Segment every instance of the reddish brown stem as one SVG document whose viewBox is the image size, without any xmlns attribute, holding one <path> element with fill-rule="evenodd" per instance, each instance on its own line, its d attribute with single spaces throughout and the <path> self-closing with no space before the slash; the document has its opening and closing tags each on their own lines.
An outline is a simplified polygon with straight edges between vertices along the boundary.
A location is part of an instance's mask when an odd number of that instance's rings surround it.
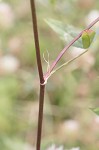
<svg viewBox="0 0 99 150">
<path fill-rule="evenodd" d="M 34 37 L 35 43 L 36 53 L 37 61 L 39 75 L 40 81 L 40 83 L 44 84 L 42 83 L 44 83 L 43 73 L 41 60 L 40 51 L 39 41 L 38 34 L 37 21 L 36 13 L 35 4 L 34 0 L 30 0 L 31 4 L 32 15 L 32 19 L 33 23 L 32 21 L 33 25 Z"/>
<path fill-rule="evenodd" d="M 33 27 L 34 35 L 35 44 L 36 52 L 36 56 L 38 68 L 40 82 L 40 86 L 39 101 L 39 109 L 38 120 L 38 124 L 37 137 L 36 150 L 40 150 L 41 144 L 41 139 L 42 129 L 43 113 L 44 100 L 45 86 L 44 82 L 45 82 L 44 80 L 42 66 L 40 52 L 39 42 L 38 33 L 37 22 L 36 13 L 35 4 L 34 0 L 30 0 L 31 4 L 32 18 Z"/>
<path fill-rule="evenodd" d="M 38 120 L 38 126 L 37 137 L 36 150 L 40 150 L 41 144 L 41 139 L 42 129 L 43 115 L 44 99 L 45 87 L 45 85 L 40 85 L 40 93 L 39 97 L 40 101 L 39 106 L 39 113 L 38 117 L 39 115 Z"/>
</svg>

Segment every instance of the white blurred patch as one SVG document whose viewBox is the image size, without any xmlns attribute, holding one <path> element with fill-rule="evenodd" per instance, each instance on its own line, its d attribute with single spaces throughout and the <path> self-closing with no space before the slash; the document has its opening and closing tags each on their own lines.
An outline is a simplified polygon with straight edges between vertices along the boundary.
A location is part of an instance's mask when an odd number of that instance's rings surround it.
<svg viewBox="0 0 99 150">
<path fill-rule="evenodd" d="M 73 46 L 71 50 L 71 54 L 74 58 L 75 57 L 79 55 L 85 51 L 85 49 L 74 47 Z"/>
<path fill-rule="evenodd" d="M 57 149 L 54 143 L 53 145 L 52 145 L 48 148 L 45 150 L 63 150 L 63 146 L 57 147 Z"/>
<path fill-rule="evenodd" d="M 48 148 L 45 150 L 64 150 L 63 147 L 64 146 L 56 147 L 55 144 L 52 145 Z M 76 148 L 66 149 L 67 150 L 80 150 L 80 148 L 78 147 L 74 147 Z"/>
<path fill-rule="evenodd" d="M 79 139 L 79 137 L 80 125 L 78 121 L 74 120 L 67 120 L 65 121 L 59 125 L 59 130 L 57 131 L 59 136 L 60 135 L 61 135 L 60 138 L 60 140 L 65 142 L 65 141 L 69 142 L 70 141 L 74 141 L 78 139 Z"/>
<path fill-rule="evenodd" d="M 87 26 L 97 18 L 99 17 L 99 11 L 97 10 L 94 10 L 90 11 L 90 12 L 85 19 L 85 22 Z M 95 24 L 94 27 L 99 27 L 99 22 Z"/>
<path fill-rule="evenodd" d="M 65 121 L 64 124 L 64 129 L 65 129 L 71 132 L 73 131 L 77 131 L 79 129 L 79 125 L 77 121 L 73 120 L 67 120 L 69 121 Z"/>
<path fill-rule="evenodd" d="M 12 73 L 16 71 L 18 70 L 16 69 L 18 69 L 20 64 L 18 60 L 18 59 L 13 56 L 9 55 L 7 55 L 0 58 L 0 72 L 2 70 L 3 73 Z"/>
<path fill-rule="evenodd" d="M 14 14 L 9 4 L 2 2 L 0 4 L 0 28 L 6 29 L 7 28 L 11 27 L 13 25 L 14 21 Z"/>
<path fill-rule="evenodd" d="M 99 126 L 99 116 L 96 116 L 95 119 L 95 124 L 96 122 Z"/>
<path fill-rule="evenodd" d="M 73 148 L 70 150 L 80 150 L 80 148 L 78 147 L 77 148 Z"/>
</svg>

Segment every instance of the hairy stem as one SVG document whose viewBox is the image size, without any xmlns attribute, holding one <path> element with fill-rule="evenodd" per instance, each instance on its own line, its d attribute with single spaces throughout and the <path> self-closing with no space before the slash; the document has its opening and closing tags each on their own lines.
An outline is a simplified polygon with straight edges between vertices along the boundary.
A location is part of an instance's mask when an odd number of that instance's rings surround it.
<svg viewBox="0 0 99 150">
<path fill-rule="evenodd" d="M 35 2 L 34 0 L 30 0 L 31 4 L 32 20 L 33 25 L 34 37 L 36 52 L 36 56 L 38 69 L 40 82 L 40 86 L 39 99 L 39 107 L 38 122 L 38 126 L 37 135 L 36 150 L 40 150 L 41 144 L 41 139 L 42 129 L 43 113 L 44 100 L 45 86 L 44 82 L 45 82 L 44 80 L 42 67 L 41 58 L 40 52 L 39 41 L 38 35 L 37 20 L 36 15 Z"/>
<path fill-rule="evenodd" d="M 52 64 L 50 67 L 49 71 L 44 75 L 44 78 L 45 80 L 48 79 L 51 74 L 51 73 L 61 58 L 68 49 L 69 48 L 80 38 L 82 34 L 85 30 L 89 30 L 93 25 L 94 27 L 94 23 L 95 24 L 99 21 L 99 17 L 93 21 L 89 26 L 80 33 L 79 34 L 79 35 L 74 38 L 65 48 L 61 51 L 56 59 Z"/>
</svg>

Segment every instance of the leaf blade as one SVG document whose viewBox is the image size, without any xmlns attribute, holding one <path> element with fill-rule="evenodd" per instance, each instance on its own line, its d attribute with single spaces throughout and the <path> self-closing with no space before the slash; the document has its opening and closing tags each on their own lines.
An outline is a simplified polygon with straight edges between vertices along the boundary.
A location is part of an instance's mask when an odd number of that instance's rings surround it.
<svg viewBox="0 0 99 150">
<path fill-rule="evenodd" d="M 90 108 L 93 112 L 99 116 L 99 107 L 95 108 Z"/>
<path fill-rule="evenodd" d="M 58 34 L 60 38 L 68 44 L 70 42 L 78 35 L 81 31 L 73 26 L 69 25 L 65 25 L 60 21 L 52 19 L 45 19 L 45 21 L 53 30 L 54 31 Z M 72 45 L 75 47 L 83 48 L 82 43 L 82 39 L 80 38 Z"/>
</svg>

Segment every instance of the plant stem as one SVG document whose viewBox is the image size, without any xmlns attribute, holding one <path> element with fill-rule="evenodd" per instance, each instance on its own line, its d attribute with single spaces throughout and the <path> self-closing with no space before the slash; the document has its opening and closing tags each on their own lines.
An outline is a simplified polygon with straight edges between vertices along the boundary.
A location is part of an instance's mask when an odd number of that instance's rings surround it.
<svg viewBox="0 0 99 150">
<path fill-rule="evenodd" d="M 36 150 L 40 150 L 41 144 L 41 140 L 42 128 L 43 116 L 43 112 L 44 100 L 45 86 L 46 85 L 40 85 L 40 90 L 39 101 L 40 99 L 39 106 L 39 110 L 38 121 L 38 125 L 37 138 L 36 146 Z"/>
<path fill-rule="evenodd" d="M 39 75 L 40 82 L 40 86 L 39 101 L 39 107 L 38 122 L 38 126 L 37 135 L 36 150 L 40 150 L 41 144 L 41 139 L 42 129 L 43 113 L 44 100 L 45 88 L 45 83 L 44 85 L 45 81 L 43 75 L 42 65 L 41 60 L 40 50 L 39 43 L 38 31 L 37 24 L 37 19 L 36 15 L 35 2 L 34 0 L 30 0 L 31 4 L 32 20 L 33 25 L 34 37 L 35 42 L 36 54 L 37 63 Z"/>
<path fill-rule="evenodd" d="M 43 84 L 44 82 L 43 72 L 42 67 L 41 59 L 40 52 L 39 39 L 38 34 L 37 21 L 36 13 L 35 4 L 34 0 L 30 0 L 31 3 L 32 17 L 33 28 L 34 34 L 35 45 L 36 51 L 37 62 L 39 75 L 40 80 L 41 81 L 39 82 Z"/>
<path fill-rule="evenodd" d="M 44 79 L 48 79 L 51 74 L 51 73 L 61 58 L 68 49 L 69 48 L 81 37 L 82 33 L 86 30 L 88 30 L 95 24 L 99 21 L 99 17 L 93 21 L 89 26 L 80 33 L 78 34 L 80 35 L 78 35 L 66 46 L 65 47 L 59 54 L 55 61 L 54 61 L 50 67 L 49 71 L 44 75 Z"/>
</svg>

